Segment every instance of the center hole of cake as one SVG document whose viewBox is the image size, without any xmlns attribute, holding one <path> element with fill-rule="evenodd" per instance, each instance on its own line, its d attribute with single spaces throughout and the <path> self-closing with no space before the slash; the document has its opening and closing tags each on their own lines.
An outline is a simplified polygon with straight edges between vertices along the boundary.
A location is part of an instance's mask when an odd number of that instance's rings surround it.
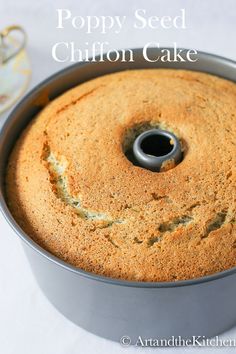
<svg viewBox="0 0 236 354">
<path fill-rule="evenodd" d="M 174 146 L 172 142 L 167 136 L 161 135 L 151 135 L 149 136 L 148 136 L 142 141 L 141 146 L 142 151 L 146 154 L 149 155 L 157 157 L 164 156 L 168 154 L 173 150 Z"/>
<path fill-rule="evenodd" d="M 144 122 L 136 124 L 133 126 L 126 129 L 123 136 L 122 147 L 124 153 L 127 158 L 133 165 L 150 170 L 154 172 L 164 172 L 177 166 L 182 160 L 184 156 L 183 152 L 185 143 L 182 138 L 179 137 L 179 134 L 175 134 L 173 128 L 167 127 L 163 123 L 150 121 L 151 122 Z"/>
</svg>

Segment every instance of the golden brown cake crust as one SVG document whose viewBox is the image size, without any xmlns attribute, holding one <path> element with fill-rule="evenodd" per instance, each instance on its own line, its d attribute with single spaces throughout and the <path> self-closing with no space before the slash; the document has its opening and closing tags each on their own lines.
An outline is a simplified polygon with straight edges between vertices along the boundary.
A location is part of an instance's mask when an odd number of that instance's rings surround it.
<svg viewBox="0 0 236 354">
<path fill-rule="evenodd" d="M 6 187 L 8 202 L 11 212 L 23 230 L 45 249 L 69 263 L 85 270 L 111 277 L 140 281 L 172 281 L 195 278 L 227 269 L 236 265 L 236 229 L 235 222 L 236 176 L 236 84 L 207 74 L 187 71 L 157 69 L 127 71 L 98 78 L 74 88 L 47 105 L 25 130 L 14 147 L 7 170 Z M 133 165 L 126 157 L 123 151 L 124 139 L 134 126 L 149 124 L 171 130 L 180 138 L 185 150 L 183 161 L 173 169 L 160 173 L 152 172 Z"/>
</svg>

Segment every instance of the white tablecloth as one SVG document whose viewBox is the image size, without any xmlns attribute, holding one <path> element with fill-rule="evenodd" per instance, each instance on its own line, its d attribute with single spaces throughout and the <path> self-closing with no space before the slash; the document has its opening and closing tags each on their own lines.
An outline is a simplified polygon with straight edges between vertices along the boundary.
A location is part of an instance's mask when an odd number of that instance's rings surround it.
<svg viewBox="0 0 236 354">
<path fill-rule="evenodd" d="M 51 56 L 51 46 L 58 41 L 76 41 L 83 49 L 85 41 L 110 41 L 110 48 L 135 47 L 143 46 L 146 42 L 157 41 L 163 46 L 172 46 L 173 42 L 177 42 L 180 47 L 194 48 L 236 59 L 235 33 L 236 29 L 236 0 L 207 0 L 203 1 L 189 0 L 158 0 L 154 1 L 128 0 L 94 0 L 78 1 L 66 0 L 62 1 L 42 0 L 38 1 L 26 0 L 0 0 L 0 28 L 13 23 L 18 23 L 24 26 L 28 34 L 28 52 L 31 59 L 33 72 L 31 87 L 67 64 L 56 63 Z M 71 323 L 55 310 L 40 291 L 32 274 L 18 238 L 12 231 L 1 215 L 0 220 L 0 354 L 66 354 L 89 353 L 135 353 L 140 352 L 145 353 L 155 349 L 139 348 L 122 348 L 120 344 L 105 340 L 89 333 Z M 126 15 L 128 23 L 125 29 L 118 35 L 112 34 L 102 35 L 97 33 L 89 35 L 76 31 L 69 25 L 63 30 L 56 29 L 57 20 L 56 13 L 56 8 L 69 8 L 74 15 Z M 138 8 L 146 9 L 148 15 L 173 15 L 179 13 L 180 8 L 186 8 L 187 29 L 153 30 L 149 29 L 138 31 L 131 28 L 134 10 Z M 215 348 L 159 348 L 158 353 L 197 353 L 203 350 L 204 353 L 214 352 Z M 236 327 L 221 336 L 225 338 L 236 338 Z M 235 348 L 220 348 L 220 352 L 227 353 L 235 352 Z M 7 116 L 8 111 L 1 119 L 1 124 Z"/>
</svg>

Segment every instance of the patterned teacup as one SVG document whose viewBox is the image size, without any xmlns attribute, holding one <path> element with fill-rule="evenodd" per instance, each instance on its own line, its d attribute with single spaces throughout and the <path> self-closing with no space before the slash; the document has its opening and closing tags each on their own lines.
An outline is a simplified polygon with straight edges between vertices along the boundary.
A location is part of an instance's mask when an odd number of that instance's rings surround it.
<svg viewBox="0 0 236 354">
<path fill-rule="evenodd" d="M 6 63 L 11 59 L 17 55 L 25 46 L 26 40 L 26 35 L 24 29 L 20 26 L 16 25 L 12 25 L 5 28 L 1 31 L 0 32 L 0 65 L 2 65 Z M 17 45 L 12 45 L 12 41 L 14 34 L 17 35 L 17 39 L 20 35 L 20 40 L 18 39 L 17 41 Z"/>
</svg>

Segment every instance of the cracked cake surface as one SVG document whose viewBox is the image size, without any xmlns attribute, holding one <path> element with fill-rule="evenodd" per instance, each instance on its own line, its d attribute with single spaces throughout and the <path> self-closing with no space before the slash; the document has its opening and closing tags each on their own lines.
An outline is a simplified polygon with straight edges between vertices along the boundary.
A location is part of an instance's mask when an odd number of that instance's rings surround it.
<svg viewBox="0 0 236 354">
<path fill-rule="evenodd" d="M 236 266 L 236 230 L 235 219 L 236 197 L 236 85 L 229 81 L 204 73 L 166 69 L 147 69 L 121 72 L 100 77 L 82 84 L 70 90 L 51 102 L 30 122 L 17 141 L 10 156 L 6 174 L 6 192 L 9 209 L 21 228 L 42 247 L 67 262 L 84 270 L 109 277 L 140 281 L 172 281 L 195 278 L 215 273 Z M 165 129 L 173 132 L 180 140 L 183 151 L 183 161 L 167 171 L 157 173 L 138 167 L 127 158 L 136 135 L 151 127 Z"/>
</svg>

